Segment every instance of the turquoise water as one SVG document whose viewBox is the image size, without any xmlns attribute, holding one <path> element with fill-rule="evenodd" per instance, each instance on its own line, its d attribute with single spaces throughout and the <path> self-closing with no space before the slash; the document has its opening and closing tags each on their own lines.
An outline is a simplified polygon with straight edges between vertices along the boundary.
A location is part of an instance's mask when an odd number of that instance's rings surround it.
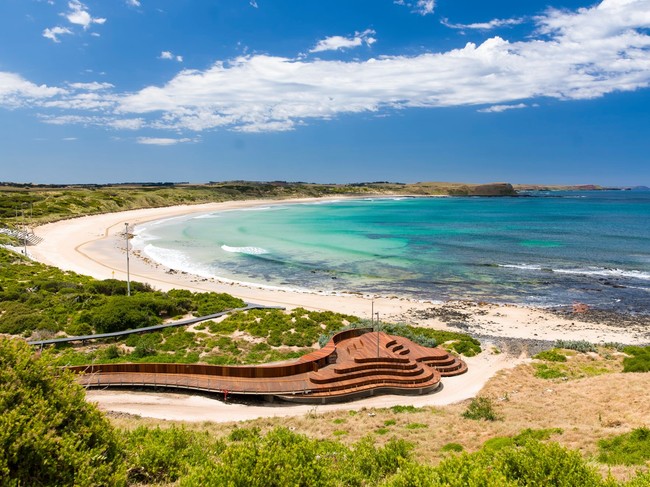
<svg viewBox="0 0 650 487">
<path fill-rule="evenodd" d="M 191 216 L 158 222 L 137 228 L 137 244 L 151 257 L 172 268 L 202 275 L 290 288 L 382 294 L 434 300 L 466 299 L 546 305 L 569 304 L 574 300 L 605 307 L 642 311 L 650 310 L 650 192 L 611 191 L 547 193 L 515 198 L 410 198 L 345 200 L 331 203 L 280 205 Z"/>
</svg>

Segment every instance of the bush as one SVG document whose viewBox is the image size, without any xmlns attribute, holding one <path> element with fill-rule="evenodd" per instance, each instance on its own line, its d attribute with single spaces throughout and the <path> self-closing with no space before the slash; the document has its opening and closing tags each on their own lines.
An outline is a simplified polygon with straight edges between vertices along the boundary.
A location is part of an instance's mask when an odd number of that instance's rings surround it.
<svg viewBox="0 0 650 487">
<path fill-rule="evenodd" d="M 551 367 L 545 364 L 534 364 L 535 370 L 535 377 L 546 379 L 553 379 L 566 377 L 566 373 L 564 371 L 554 367 Z"/>
<path fill-rule="evenodd" d="M 0 485 L 118 485 L 123 483 L 122 451 L 118 438 L 109 423 L 93 405 L 85 401 L 84 390 L 76 384 L 71 373 L 62 373 L 51 365 L 46 357 L 34 358 L 30 347 L 23 342 L 16 340 L 0 339 L 0 446 Z"/>
<path fill-rule="evenodd" d="M 486 397 L 477 397 L 472 399 L 466 410 L 462 414 L 463 417 L 467 419 L 477 420 L 496 421 L 502 419 L 497 413 L 494 407 L 492 400 Z"/>
<path fill-rule="evenodd" d="M 599 461 L 612 465 L 644 465 L 650 458 L 650 429 L 642 427 L 627 433 L 607 439 L 601 439 L 598 443 L 600 452 L 598 458 Z"/>
<path fill-rule="evenodd" d="M 461 452 L 465 449 L 464 448 L 461 444 L 453 442 L 444 445 L 441 449 L 441 451 L 446 452 Z"/>
<path fill-rule="evenodd" d="M 390 409 L 393 413 L 413 413 L 422 411 L 424 409 L 410 405 L 397 405 L 390 407 Z"/>
<path fill-rule="evenodd" d="M 432 480 L 428 485 L 457 487 L 470 485 L 493 486 L 574 486 L 589 487 L 606 485 L 599 474 L 593 467 L 589 467 L 578 452 L 568 450 L 555 443 L 541 443 L 534 440 L 526 443 L 521 447 L 507 447 L 497 451 L 483 449 L 476 453 L 453 456 L 443 461 L 431 472 L 426 472 Z M 395 482 L 387 485 L 400 485 Z"/>
<path fill-rule="evenodd" d="M 628 346 L 622 350 L 627 354 L 631 356 L 624 358 L 623 363 L 623 372 L 650 372 L 650 347 L 642 347 Z"/>
<path fill-rule="evenodd" d="M 208 293 L 203 293 L 194 295 L 194 299 L 197 304 L 197 312 L 199 316 L 205 316 L 221 312 L 226 310 L 244 307 L 245 305 L 244 301 L 240 299 L 224 293 L 217 293 L 212 292 Z"/>
<path fill-rule="evenodd" d="M 596 352 L 597 350 L 594 344 L 584 340 L 557 340 L 555 343 L 555 348 L 573 350 L 583 353 L 592 352 Z"/>
<path fill-rule="evenodd" d="M 100 333 L 107 333 L 139 328 L 158 324 L 163 322 L 158 313 L 169 304 L 162 298 L 157 299 L 146 294 L 131 296 L 110 296 L 105 303 L 83 312 L 79 318 L 79 322 L 88 324 Z"/>
<path fill-rule="evenodd" d="M 188 473 L 192 467 L 204 464 L 208 461 L 210 452 L 215 454 L 224 447 L 223 443 L 216 443 L 211 441 L 207 433 L 190 432 L 182 428 L 172 427 L 167 429 L 139 427 L 133 431 L 126 434 L 126 442 L 129 453 L 127 474 L 129 483 L 167 483 L 174 482 Z"/>
<path fill-rule="evenodd" d="M 548 361 L 553 362 L 567 362 L 567 357 L 556 349 L 552 349 L 550 350 L 546 350 L 541 352 L 537 354 L 533 357 L 535 359 Z"/>
</svg>

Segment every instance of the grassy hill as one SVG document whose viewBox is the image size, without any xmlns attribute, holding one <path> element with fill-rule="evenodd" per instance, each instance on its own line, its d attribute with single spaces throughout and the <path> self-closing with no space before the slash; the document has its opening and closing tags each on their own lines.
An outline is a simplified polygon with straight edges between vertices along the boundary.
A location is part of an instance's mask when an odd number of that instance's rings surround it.
<svg viewBox="0 0 650 487">
<path fill-rule="evenodd" d="M 68 186 L 24 185 L 0 184 L 0 226 L 33 225 L 77 216 L 144 208 L 250 199 L 284 199 L 302 197 L 318 197 L 344 195 L 361 196 L 389 194 L 412 195 L 503 196 L 516 194 L 508 183 L 477 185 L 458 183 L 427 183 L 405 184 L 379 182 L 341 185 L 279 182 L 256 182 L 234 181 L 198 185 L 165 183 L 157 184 L 90 185 Z"/>
</svg>

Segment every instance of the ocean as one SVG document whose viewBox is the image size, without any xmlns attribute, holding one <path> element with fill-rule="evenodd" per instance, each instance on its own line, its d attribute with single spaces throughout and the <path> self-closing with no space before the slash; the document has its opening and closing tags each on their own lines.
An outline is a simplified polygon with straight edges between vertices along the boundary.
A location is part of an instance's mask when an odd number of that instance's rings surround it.
<svg viewBox="0 0 650 487">
<path fill-rule="evenodd" d="M 283 204 L 187 216 L 149 223 L 136 228 L 134 246 L 167 267 L 203 276 L 273 287 L 330 292 L 348 292 L 440 301 L 454 299 L 548 306 L 559 306 L 580 302 L 606 309 L 650 313 L 650 191 L 584 191 L 580 192 L 535 192 L 517 197 L 372 198 L 300 204 Z"/>
</svg>

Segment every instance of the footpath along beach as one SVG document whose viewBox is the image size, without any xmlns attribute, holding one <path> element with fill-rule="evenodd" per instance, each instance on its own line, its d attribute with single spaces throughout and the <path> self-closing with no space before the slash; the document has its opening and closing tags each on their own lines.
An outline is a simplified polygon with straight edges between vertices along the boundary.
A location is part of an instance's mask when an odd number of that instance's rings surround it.
<svg viewBox="0 0 650 487">
<path fill-rule="evenodd" d="M 482 339 L 486 352 L 468 360 L 469 374 L 446 381 L 444 393 L 421 397 L 381 396 L 348 404 L 332 405 L 327 408 L 356 408 L 399 404 L 438 405 L 456 402 L 476 395 L 484 383 L 500 369 L 521 363 L 525 353 L 545 342 L 549 345 L 556 340 L 585 340 L 595 343 L 617 342 L 628 344 L 642 344 L 650 342 L 650 321 L 647 316 L 626 316 L 611 312 L 573 313 L 570 302 L 561 311 L 513 305 L 488 303 L 416 301 L 400 297 L 398 288 L 393 296 L 367 296 L 351 293 L 336 293 L 302 292 L 229 282 L 192 275 L 167 268 L 136 253 L 130 256 L 130 276 L 132 280 L 145 282 L 160 290 L 180 288 L 196 291 L 225 292 L 254 303 L 321 310 L 331 310 L 370 319 L 372 306 L 383 320 L 467 332 Z M 100 279 L 126 279 L 126 257 L 124 247 L 124 227 L 194 213 L 205 213 L 265 205 L 310 201 L 309 199 L 273 201 L 266 200 L 240 201 L 136 210 L 90 216 L 56 222 L 38 227 L 35 233 L 44 240 L 27 251 L 37 261 Z M 108 410 L 168 419 L 224 421 L 264 416 L 297 415 L 306 413 L 305 406 L 250 406 L 226 404 L 204 397 L 169 394 L 149 394 L 101 391 L 89 393 L 89 398 Z M 493 345 L 510 352 L 506 354 L 490 353 Z"/>
</svg>

